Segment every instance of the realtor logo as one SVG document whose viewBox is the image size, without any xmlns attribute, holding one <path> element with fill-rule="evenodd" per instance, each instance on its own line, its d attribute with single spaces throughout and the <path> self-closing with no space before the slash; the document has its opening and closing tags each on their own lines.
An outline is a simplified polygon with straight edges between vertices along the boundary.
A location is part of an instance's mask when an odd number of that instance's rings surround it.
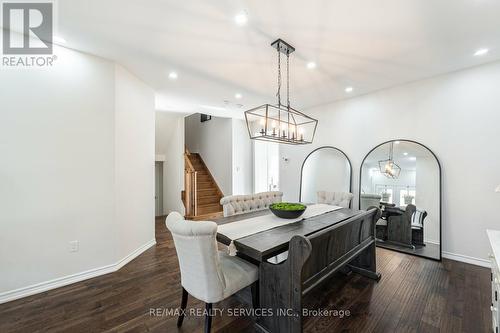
<svg viewBox="0 0 500 333">
<path fill-rule="evenodd" d="M 43 1 L 37 0 L 30 2 L 8 1 L 2 1 L 2 42 L 3 52 L 1 64 L 1 68 L 33 68 L 52 67 L 57 57 L 53 52 L 54 8 L 54 3 L 50 0 Z"/>
<path fill-rule="evenodd" d="M 2 7 L 3 37 L 3 54 L 7 55 L 18 54 L 52 54 L 53 22 L 53 4 L 49 2 L 45 3 L 29 3 L 3 2 Z"/>
</svg>

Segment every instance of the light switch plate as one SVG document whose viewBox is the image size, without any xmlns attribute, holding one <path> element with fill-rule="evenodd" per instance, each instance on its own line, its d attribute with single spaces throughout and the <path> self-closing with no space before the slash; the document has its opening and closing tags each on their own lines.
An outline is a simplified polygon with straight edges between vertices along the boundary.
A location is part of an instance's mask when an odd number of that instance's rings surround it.
<svg viewBox="0 0 500 333">
<path fill-rule="evenodd" d="M 74 241 L 70 241 L 69 244 L 69 251 L 72 252 L 78 252 L 79 248 L 79 241 L 75 240 Z"/>
</svg>

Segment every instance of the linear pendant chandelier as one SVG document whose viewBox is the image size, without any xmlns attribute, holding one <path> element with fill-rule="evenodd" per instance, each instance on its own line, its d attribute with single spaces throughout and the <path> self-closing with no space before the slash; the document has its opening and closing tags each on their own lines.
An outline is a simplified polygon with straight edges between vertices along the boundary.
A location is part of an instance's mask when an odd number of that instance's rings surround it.
<svg viewBox="0 0 500 333">
<path fill-rule="evenodd" d="M 249 110 L 245 112 L 245 117 L 250 137 L 250 139 L 275 142 L 294 145 L 309 144 L 313 142 L 314 137 L 316 130 L 318 121 L 295 109 L 290 106 L 289 89 L 289 62 L 290 54 L 295 51 L 294 47 L 279 38 L 270 45 L 277 50 L 278 56 L 278 78 L 277 105 L 265 104 Z M 286 105 L 282 104 L 281 99 L 281 56 L 282 52 L 286 57 L 286 90 L 287 98 Z"/>
</svg>

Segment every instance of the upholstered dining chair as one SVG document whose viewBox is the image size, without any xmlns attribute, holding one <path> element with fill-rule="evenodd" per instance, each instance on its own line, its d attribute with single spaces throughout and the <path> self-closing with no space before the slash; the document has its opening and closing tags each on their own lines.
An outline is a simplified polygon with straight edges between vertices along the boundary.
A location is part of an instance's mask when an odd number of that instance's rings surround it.
<svg viewBox="0 0 500 333">
<path fill-rule="evenodd" d="M 271 191 L 269 192 L 264 192 L 248 195 L 236 195 L 223 197 L 220 201 L 220 203 L 223 207 L 223 213 L 224 217 L 247 213 L 266 209 L 273 203 L 280 202 L 282 201 L 283 193 L 278 191 Z"/>
<path fill-rule="evenodd" d="M 416 206 L 412 205 L 408 205 L 406 209 L 411 209 L 411 221 L 410 219 L 411 224 L 412 234 L 412 244 L 418 246 L 426 246 L 424 239 L 424 221 L 428 214 L 425 210 L 421 210 L 416 208 Z"/>
<path fill-rule="evenodd" d="M 208 221 L 186 221 L 178 212 L 171 212 L 166 219 L 166 225 L 172 234 L 178 258 L 180 268 L 182 289 L 181 312 L 176 326 L 181 327 L 184 317 L 184 311 L 187 305 L 188 294 L 204 302 L 206 307 L 205 326 L 205 333 L 210 332 L 211 324 L 211 314 L 212 304 L 223 300 L 248 286 L 252 286 L 252 302 L 254 307 L 258 307 L 258 267 L 238 257 L 232 257 L 225 253 L 218 251 L 216 241 L 217 223 Z"/>
<path fill-rule="evenodd" d="M 380 207 L 381 199 L 381 195 L 377 194 L 370 194 L 362 193 L 360 196 L 360 209 L 363 210 L 367 210 L 367 208 L 371 206 Z"/>
</svg>

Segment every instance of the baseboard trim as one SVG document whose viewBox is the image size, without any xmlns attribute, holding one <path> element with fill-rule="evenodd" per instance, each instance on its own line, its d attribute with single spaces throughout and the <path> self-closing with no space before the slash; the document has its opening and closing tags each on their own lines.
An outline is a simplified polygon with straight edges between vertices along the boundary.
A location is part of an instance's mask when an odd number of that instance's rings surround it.
<svg viewBox="0 0 500 333">
<path fill-rule="evenodd" d="M 464 255 L 447 252 L 443 251 L 442 256 L 444 258 L 445 258 L 466 263 L 475 265 L 488 268 L 491 268 L 491 263 L 489 260 L 485 259 L 477 258 Z"/>
<path fill-rule="evenodd" d="M 36 294 L 68 285 L 85 280 L 99 276 L 115 272 L 137 257 L 145 251 L 156 244 L 156 240 L 154 238 L 114 264 L 112 264 L 89 270 L 66 276 L 43 282 L 13 290 L 1 293 L 0 294 L 0 304 L 8 302 Z"/>
<path fill-rule="evenodd" d="M 131 253 L 130 254 L 123 258 L 115 264 L 115 271 L 119 270 L 121 268 L 137 257 L 145 251 L 156 244 L 156 241 L 157 240 L 153 239 L 148 242 Z"/>
</svg>

